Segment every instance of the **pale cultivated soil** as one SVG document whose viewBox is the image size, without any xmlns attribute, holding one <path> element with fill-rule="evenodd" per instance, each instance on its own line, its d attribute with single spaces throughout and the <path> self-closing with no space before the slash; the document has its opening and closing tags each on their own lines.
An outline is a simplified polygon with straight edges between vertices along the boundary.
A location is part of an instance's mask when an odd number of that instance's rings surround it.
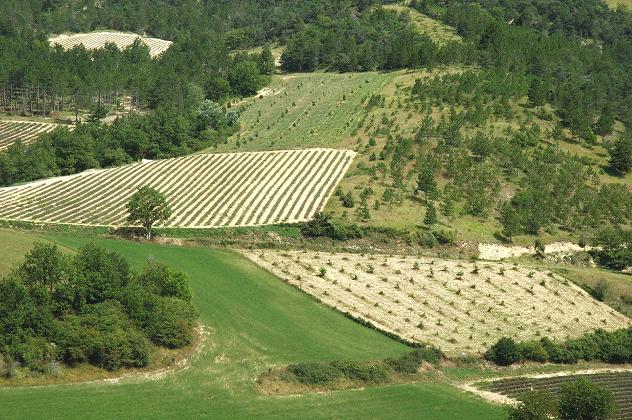
<svg viewBox="0 0 632 420">
<path fill-rule="evenodd" d="M 293 223 L 309 220 L 324 207 L 326 201 L 350 165 L 355 153 L 346 150 L 324 149 L 307 149 L 266 152 L 213 154 L 200 154 L 171 159 L 141 162 L 110 169 L 89 171 L 68 177 L 55 178 L 14 187 L 0 188 L 0 219 L 38 222 L 106 226 L 126 226 L 127 204 L 132 194 L 141 186 L 151 186 L 164 194 L 173 211 L 172 217 L 161 225 L 165 226 L 199 228 L 222 226 L 252 226 L 281 223 Z"/>
<path fill-rule="evenodd" d="M 55 124 L 34 122 L 5 120 L 0 120 L 0 152 L 5 150 L 18 141 L 20 141 L 24 144 L 29 144 L 37 140 L 37 139 L 41 134 L 49 132 L 60 126 L 61 125 Z M 72 125 L 68 128 L 72 129 Z"/>
<path fill-rule="evenodd" d="M 107 43 L 114 43 L 120 51 L 133 44 L 136 39 L 138 39 L 149 48 L 149 53 L 152 58 L 160 55 L 171 46 L 172 42 L 156 38 L 145 37 L 132 33 L 127 33 L 108 31 L 103 31 L 99 32 L 93 32 L 68 35 L 66 34 L 50 37 L 49 42 L 52 46 L 57 44 L 68 50 L 78 45 L 82 45 L 88 50 L 103 49 Z"/>
<path fill-rule="evenodd" d="M 258 251 L 243 251 L 248 258 L 328 305 L 370 322 L 380 329 L 396 334 L 406 340 L 433 344 L 450 354 L 483 352 L 501 337 L 509 336 L 519 340 L 533 339 L 543 336 L 559 339 L 577 336 L 599 327 L 611 330 L 631 325 L 628 318 L 589 296 L 586 292 L 560 276 L 546 272 L 536 272 L 525 268 L 499 263 L 475 263 L 459 261 L 397 256 L 346 254 L 332 254 L 298 251 L 282 252 Z M 324 276 L 319 276 L 321 267 L 327 271 Z"/>
<path fill-rule="evenodd" d="M 509 258 L 516 257 L 523 255 L 535 254 L 534 247 L 518 246 L 508 246 L 496 244 L 481 243 L 478 245 L 479 251 L 479 258 L 485 260 L 498 261 Z M 555 254 L 568 255 L 583 251 L 588 251 L 592 249 L 589 245 L 583 248 L 576 244 L 569 242 L 557 242 L 545 246 L 544 254 Z"/>
</svg>

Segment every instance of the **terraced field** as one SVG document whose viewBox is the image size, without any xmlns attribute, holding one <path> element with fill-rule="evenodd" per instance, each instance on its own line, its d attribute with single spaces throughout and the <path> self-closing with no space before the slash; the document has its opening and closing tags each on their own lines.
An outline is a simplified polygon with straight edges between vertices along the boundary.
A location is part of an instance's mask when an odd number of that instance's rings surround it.
<svg viewBox="0 0 632 420">
<path fill-rule="evenodd" d="M 0 120 L 0 151 L 5 150 L 17 141 L 27 144 L 34 142 L 40 134 L 52 131 L 60 125 L 54 124 L 36 122 L 22 121 Z"/>
<path fill-rule="evenodd" d="M 266 251 L 243 251 L 251 260 L 330 306 L 371 323 L 382 330 L 395 334 L 409 341 L 433 344 L 451 355 L 483 352 L 501 337 L 509 336 L 522 340 L 545 336 L 557 339 L 578 336 L 597 327 L 612 330 L 631 325 L 628 318 L 594 299 L 583 290 L 565 279 L 552 273 L 532 271 L 522 267 L 496 263 L 475 263 L 412 257 L 309 252 L 297 251 L 282 252 Z"/>
<path fill-rule="evenodd" d="M 111 226 L 125 225 L 127 214 L 126 205 L 131 195 L 141 186 L 152 186 L 164 193 L 173 210 L 173 216 L 162 226 L 185 227 L 248 226 L 298 222 L 311 219 L 315 213 L 321 210 L 330 194 L 351 163 L 355 154 L 351 151 L 328 149 L 308 149 L 288 151 L 222 154 L 201 154 L 170 159 L 137 163 L 111 169 L 89 171 L 76 175 L 51 179 L 14 187 L 0 188 L 0 219 L 53 223 Z"/>
<path fill-rule="evenodd" d="M 140 39 L 140 41 L 149 47 L 149 53 L 152 58 L 159 56 L 171 46 L 172 42 L 156 38 L 145 37 L 132 33 L 103 31 L 99 32 L 82 33 L 69 35 L 63 34 L 49 38 L 50 45 L 54 45 L 58 44 L 67 50 L 79 45 L 83 45 L 87 50 L 92 50 L 104 48 L 106 43 L 114 43 L 121 51 L 132 44 L 136 39 Z"/>
<path fill-rule="evenodd" d="M 485 388 L 493 392 L 515 399 L 519 399 L 522 393 L 532 390 L 544 390 L 554 393 L 558 392 L 561 384 L 582 378 L 609 388 L 614 395 L 617 407 L 616 419 L 632 419 L 632 371 L 626 372 L 610 372 L 591 374 L 583 374 L 564 376 L 528 377 L 517 377 L 498 380 L 485 385 Z"/>
<path fill-rule="evenodd" d="M 294 74 L 273 76 L 271 84 L 262 90 L 258 96 L 246 99 L 237 105 L 243 109 L 240 116 L 241 132 L 231 138 L 228 145 L 221 146 L 220 150 L 266 150 L 316 146 L 321 147 L 341 147 L 340 140 L 347 139 L 357 125 L 358 121 L 365 115 L 366 100 L 373 94 L 381 92 L 383 86 L 395 77 L 396 73 L 347 73 L 343 74 L 325 73 Z"/>
</svg>

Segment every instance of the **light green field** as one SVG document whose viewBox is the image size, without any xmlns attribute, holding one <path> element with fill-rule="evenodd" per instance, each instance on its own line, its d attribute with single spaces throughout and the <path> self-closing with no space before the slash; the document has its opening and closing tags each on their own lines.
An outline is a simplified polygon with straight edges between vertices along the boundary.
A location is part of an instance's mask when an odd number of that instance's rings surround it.
<svg viewBox="0 0 632 420">
<path fill-rule="evenodd" d="M 606 0 L 606 2 L 609 6 L 614 8 L 620 5 L 628 7 L 630 9 L 632 9 L 632 0 Z"/>
<path fill-rule="evenodd" d="M 226 418 L 363 418 L 494 419 L 503 417 L 503 410 L 464 393 L 444 383 L 426 383 L 390 386 L 290 397 L 267 397 L 256 393 L 253 382 L 258 374 L 273 366 L 290 362 L 344 358 L 366 360 L 398 355 L 406 351 L 406 347 L 358 324 L 323 306 L 232 252 L 198 248 L 172 247 L 113 240 L 95 240 L 97 244 L 122 253 L 136 269 L 152 258 L 189 273 L 201 319 L 211 332 L 203 352 L 193 360 L 190 368 L 160 380 L 136 383 L 67 385 L 36 388 L 0 390 L 0 418 Z M 18 238 L 12 255 L 2 254 L 3 265 L 17 260 L 23 249 L 28 249 L 30 241 L 40 237 L 2 232 L 3 244 L 13 237 Z M 74 235 L 48 234 L 47 238 L 67 248 L 74 248 L 92 240 Z"/>
<path fill-rule="evenodd" d="M 400 13 L 409 13 L 411 20 L 416 26 L 420 32 L 426 35 L 439 44 L 444 44 L 450 41 L 460 41 L 463 39 L 457 34 L 455 29 L 441 22 L 431 18 L 403 4 L 396 5 L 392 4 L 383 6 L 385 9 L 394 10 Z"/>
<path fill-rule="evenodd" d="M 244 108 L 240 118 L 241 128 L 240 133 L 229 139 L 229 144 L 213 150 L 247 151 L 303 148 L 317 146 L 342 147 L 341 140 L 349 136 L 359 119 L 365 114 L 363 101 L 373 93 L 379 93 L 385 84 L 391 80 L 396 73 L 349 73 L 343 74 L 321 73 L 281 75 L 273 76 L 271 84 L 263 90 L 263 95 L 244 100 L 239 106 Z M 238 140 L 241 146 L 235 145 Z"/>
</svg>

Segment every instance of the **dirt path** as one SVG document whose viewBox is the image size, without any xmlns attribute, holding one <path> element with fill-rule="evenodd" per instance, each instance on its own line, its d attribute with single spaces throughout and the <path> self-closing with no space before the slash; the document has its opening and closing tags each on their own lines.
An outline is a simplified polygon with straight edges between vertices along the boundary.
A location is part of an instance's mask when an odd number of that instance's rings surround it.
<svg viewBox="0 0 632 420">
<path fill-rule="evenodd" d="M 522 378 L 529 378 L 538 379 L 579 375 L 587 375 L 603 373 L 632 372 L 632 368 L 597 368 L 595 369 L 588 369 L 572 371 L 564 371 L 551 373 L 535 374 L 530 374 L 511 376 L 497 377 L 470 381 L 455 385 L 459 388 L 465 391 L 470 392 L 488 401 L 496 404 L 515 405 L 520 401 L 495 392 L 489 391 L 478 388 L 475 384 L 486 383 L 492 382 L 505 379 Z"/>
</svg>

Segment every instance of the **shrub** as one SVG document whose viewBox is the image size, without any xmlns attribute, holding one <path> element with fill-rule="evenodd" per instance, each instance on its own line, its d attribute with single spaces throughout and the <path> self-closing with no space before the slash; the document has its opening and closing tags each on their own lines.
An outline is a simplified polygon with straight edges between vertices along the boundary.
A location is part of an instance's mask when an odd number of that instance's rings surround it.
<svg viewBox="0 0 632 420">
<path fill-rule="evenodd" d="M 548 392 L 540 390 L 528 391 L 519 396 L 520 401 L 516 406 L 508 408 L 508 416 L 509 420 L 547 420 L 553 418 L 557 413 L 557 401 L 554 395 Z"/>
<path fill-rule="evenodd" d="M 561 419 L 570 420 L 581 420 L 604 419 L 611 418 L 614 412 L 614 399 L 612 394 L 607 388 L 593 383 L 584 379 L 579 379 L 575 382 L 562 384 L 560 388 L 559 415 Z"/>
<path fill-rule="evenodd" d="M 186 302 L 175 298 L 165 297 L 161 297 L 156 300 L 156 304 L 150 314 L 144 329 L 152 341 L 159 345 L 171 348 L 181 348 L 191 343 L 193 338 L 192 330 L 194 321 L 198 316 L 190 302 Z"/>
<path fill-rule="evenodd" d="M 547 352 L 544 348 L 541 342 L 537 341 L 527 341 L 518 345 L 521 357 L 521 359 L 539 362 L 546 362 L 549 356 Z"/>
<path fill-rule="evenodd" d="M 507 366 L 519 361 L 521 356 L 519 347 L 513 339 L 505 337 L 498 340 L 485 354 L 485 358 L 501 366 Z"/>
<path fill-rule="evenodd" d="M 145 267 L 144 271 L 137 276 L 137 281 L 148 291 L 157 295 L 177 298 L 189 302 L 192 298 L 192 292 L 189 283 L 188 277 L 185 273 L 179 272 L 175 272 L 165 265 L 157 262 L 151 262 Z"/>
<path fill-rule="evenodd" d="M 370 383 L 381 383 L 386 382 L 389 378 L 389 371 L 387 367 L 383 365 L 375 364 L 365 366 L 353 361 L 345 360 L 331 362 L 332 366 L 340 371 L 346 377 L 350 379 Z"/>
<path fill-rule="evenodd" d="M 340 378 L 342 374 L 341 370 L 330 364 L 311 362 L 307 363 L 302 363 L 289 365 L 287 369 L 293 374 L 299 382 L 313 385 L 324 384 Z"/>
<path fill-rule="evenodd" d="M 433 347 L 426 347 L 424 348 L 419 348 L 403 355 L 396 359 L 387 359 L 387 364 L 391 366 L 396 371 L 400 373 L 409 374 L 416 373 L 419 368 L 424 361 L 434 364 L 439 363 L 443 357 L 443 353 L 439 350 Z"/>
</svg>

